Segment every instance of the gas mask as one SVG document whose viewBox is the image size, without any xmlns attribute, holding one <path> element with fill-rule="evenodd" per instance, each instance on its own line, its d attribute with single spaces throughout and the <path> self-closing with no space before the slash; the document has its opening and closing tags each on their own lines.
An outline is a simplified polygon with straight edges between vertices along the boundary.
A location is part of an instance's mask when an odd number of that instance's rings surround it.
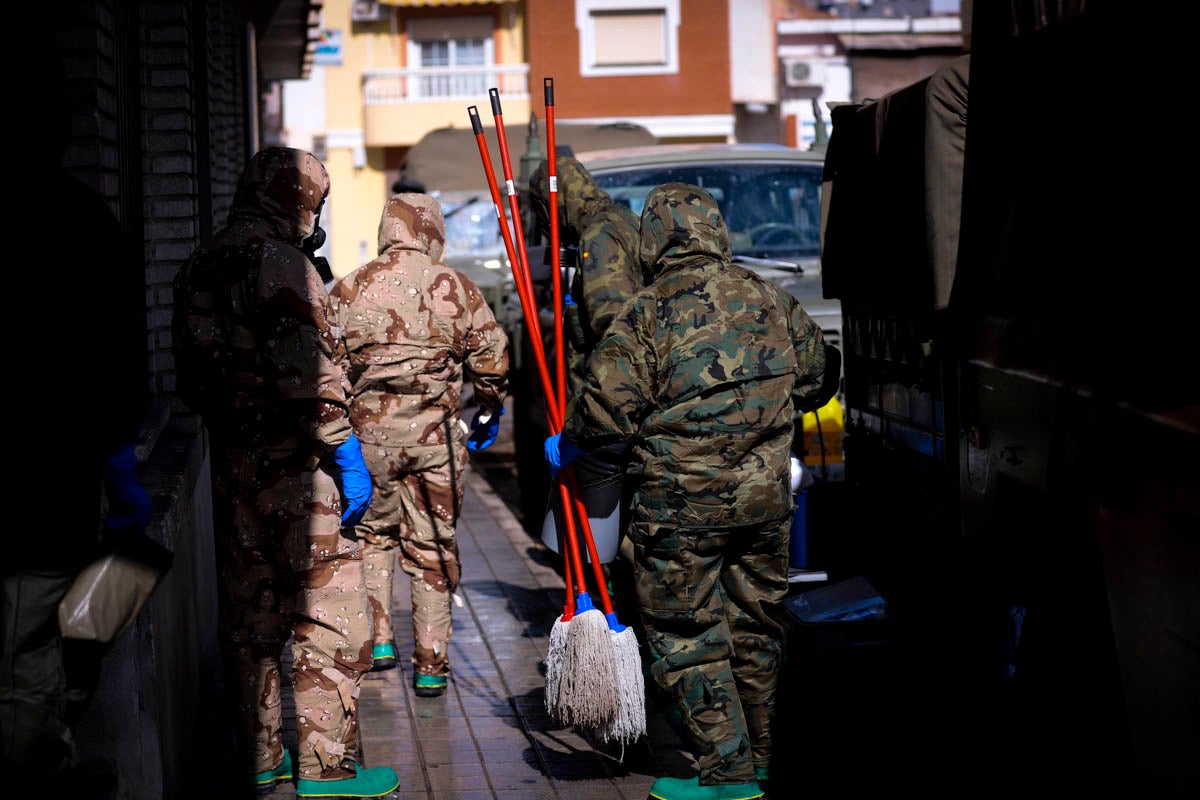
<svg viewBox="0 0 1200 800">
<path fill-rule="evenodd" d="M 560 243 L 559 250 L 559 258 L 562 282 L 566 292 L 570 293 L 579 269 L 580 262 L 578 246 Z M 547 247 L 544 252 L 544 265 L 553 268 L 552 249 Z"/>
<path fill-rule="evenodd" d="M 313 233 L 302 241 L 300 248 L 313 264 L 325 284 L 331 282 L 334 277 L 328 260 L 321 256 L 317 256 L 316 252 L 323 246 L 326 240 L 326 232 L 319 226 L 320 209 L 318 209 L 314 222 L 314 228 Z"/>
</svg>

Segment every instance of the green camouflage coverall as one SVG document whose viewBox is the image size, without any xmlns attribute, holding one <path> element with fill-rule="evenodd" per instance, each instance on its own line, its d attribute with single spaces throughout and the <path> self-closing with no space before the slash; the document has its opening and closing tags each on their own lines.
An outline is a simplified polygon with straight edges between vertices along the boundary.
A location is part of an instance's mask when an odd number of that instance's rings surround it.
<svg viewBox="0 0 1200 800">
<path fill-rule="evenodd" d="M 312 232 L 330 184 L 324 165 L 310 153 L 276 146 L 255 154 L 241 177 L 225 228 L 196 250 L 178 274 L 175 285 L 174 349 L 180 397 L 203 418 L 211 436 L 217 552 L 222 576 L 221 631 L 227 662 L 235 670 L 247 740 L 253 746 L 253 763 L 238 765 L 249 774 L 275 768 L 282 762 L 280 676 L 281 647 L 294 635 L 292 679 L 299 743 L 298 778 L 333 781 L 355 775 L 342 758 L 356 759 L 358 695 L 361 678 L 371 667 L 371 621 L 364 592 L 360 543 L 341 532 L 341 488 L 326 458 L 351 435 L 344 348 L 322 280 L 299 246 Z"/>
<path fill-rule="evenodd" d="M 400 565 L 411 577 L 414 642 L 412 661 L 418 674 L 449 675 L 448 646 L 452 633 L 451 598 L 460 582 L 460 561 L 454 532 L 462 505 L 468 452 L 459 422 L 464 376 L 472 382 L 476 403 L 494 415 L 500 413 L 507 392 L 508 340 L 478 288 L 464 275 L 441 263 L 446 228 L 439 202 L 427 194 L 405 193 L 392 197 L 384 206 L 378 234 L 379 257 L 337 281 L 330 295 L 349 353 L 352 388 L 351 418 L 374 484 L 373 502 L 355 532 L 361 539 L 376 643 L 392 643 L 391 606 L 394 550 L 399 547 Z"/>
<path fill-rule="evenodd" d="M 580 261 L 573 285 L 563 288 L 574 299 L 578 320 L 564 320 L 564 349 L 566 358 L 568 397 L 580 389 L 586 359 L 606 331 L 620 307 L 644 285 L 638 256 L 638 219 L 629 209 L 613 201 L 607 192 L 597 186 L 588 170 L 574 158 L 559 156 L 556 162 L 557 196 L 560 241 L 565 244 L 578 244 Z M 544 159 L 530 179 L 531 200 L 540 218 L 548 225 L 548 164 Z"/>
<path fill-rule="evenodd" d="M 634 491 L 630 534 L 635 550 L 635 581 L 656 681 L 678 701 L 703 785 L 754 781 L 754 767 L 766 768 L 770 758 L 770 725 L 782 654 L 781 627 L 773 616 L 786 595 L 790 520 L 794 506 L 789 484 L 789 455 L 796 419 L 817 406 L 825 365 L 821 330 L 792 297 L 732 263 L 726 226 L 714 199 L 701 188 L 670 182 L 649 192 L 642 215 L 640 257 L 654 281 L 623 306 L 587 363 L 584 386 L 571 400 L 564 432 L 586 452 L 617 441 L 628 442 L 641 473 Z"/>
</svg>

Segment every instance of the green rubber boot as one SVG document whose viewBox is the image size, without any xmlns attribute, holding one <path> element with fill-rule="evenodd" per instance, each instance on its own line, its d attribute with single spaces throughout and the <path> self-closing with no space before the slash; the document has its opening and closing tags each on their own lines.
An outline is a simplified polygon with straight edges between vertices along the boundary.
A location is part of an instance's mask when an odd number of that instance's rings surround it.
<svg viewBox="0 0 1200 800">
<path fill-rule="evenodd" d="M 293 764 L 290 751 L 285 748 L 282 761 L 276 768 L 256 773 L 253 779 L 258 794 L 266 794 L 273 791 L 277 782 L 293 779 Z"/>
<path fill-rule="evenodd" d="M 446 676 L 439 676 L 416 673 L 414 676 L 414 690 L 416 695 L 422 697 L 434 697 L 442 695 L 446 690 L 448 681 Z"/>
<path fill-rule="evenodd" d="M 350 778 L 328 781 L 298 779 L 296 783 L 296 796 L 318 798 L 367 798 L 383 796 L 395 790 L 399 784 L 397 773 L 391 767 L 381 766 L 366 768 L 355 765 L 356 774 Z"/>
<path fill-rule="evenodd" d="M 769 794 L 771 788 L 769 780 L 769 767 L 763 766 L 755 766 L 755 777 L 765 794 Z"/>
<path fill-rule="evenodd" d="M 395 668 L 397 664 L 394 645 L 388 641 L 388 643 L 376 644 L 373 647 L 373 658 L 371 670 L 373 672 L 389 670 Z"/>
<path fill-rule="evenodd" d="M 700 785 L 698 776 L 687 779 L 682 779 L 665 777 L 657 779 L 651 787 L 648 800 L 753 800 L 764 797 L 764 792 L 757 781 L 739 784 Z"/>
</svg>

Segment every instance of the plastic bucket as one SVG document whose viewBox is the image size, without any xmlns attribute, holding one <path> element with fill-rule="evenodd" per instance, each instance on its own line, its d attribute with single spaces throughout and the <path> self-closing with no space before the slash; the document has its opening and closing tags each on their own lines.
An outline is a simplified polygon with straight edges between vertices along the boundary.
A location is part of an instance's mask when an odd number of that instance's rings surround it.
<svg viewBox="0 0 1200 800">
<path fill-rule="evenodd" d="M 601 451 L 594 454 L 581 455 L 573 463 L 579 494 L 587 513 L 599 561 L 603 564 L 613 561 L 617 555 L 625 524 L 623 497 L 624 493 L 624 459 L 620 453 Z M 559 531 L 567 532 L 562 516 L 561 497 L 556 483 L 550 492 L 542 528 L 542 541 L 550 550 L 560 554 Z M 582 560 L 589 563 L 591 559 L 584 538 L 584 531 L 576 524 L 579 540 L 579 547 Z"/>
</svg>

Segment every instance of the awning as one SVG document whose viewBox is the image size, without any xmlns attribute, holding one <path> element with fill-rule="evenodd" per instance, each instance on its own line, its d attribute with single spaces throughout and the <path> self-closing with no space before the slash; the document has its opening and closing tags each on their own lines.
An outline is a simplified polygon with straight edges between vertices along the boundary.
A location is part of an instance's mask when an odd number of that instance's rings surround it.
<svg viewBox="0 0 1200 800">
<path fill-rule="evenodd" d="M 519 0 L 377 0 L 382 5 L 401 7 L 441 7 L 471 5 L 500 4 L 517 2 Z"/>
<path fill-rule="evenodd" d="M 323 0 L 277 0 L 266 2 L 260 1 L 248 5 L 251 19 L 255 26 L 260 80 L 273 81 L 307 78 L 316 46 Z"/>
</svg>

